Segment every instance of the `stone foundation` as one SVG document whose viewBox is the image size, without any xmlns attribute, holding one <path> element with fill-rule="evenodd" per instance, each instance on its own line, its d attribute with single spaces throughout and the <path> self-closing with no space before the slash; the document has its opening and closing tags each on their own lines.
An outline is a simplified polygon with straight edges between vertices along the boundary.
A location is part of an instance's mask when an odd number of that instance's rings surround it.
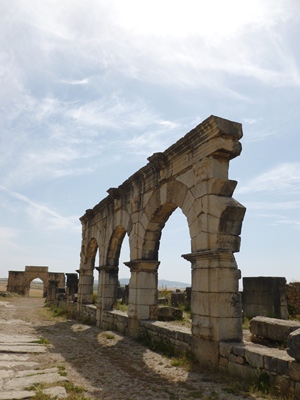
<svg viewBox="0 0 300 400">
<path fill-rule="evenodd" d="M 254 377 L 266 372 L 269 376 L 273 385 L 278 387 L 279 391 L 283 392 L 288 396 L 295 399 L 300 399 L 300 364 L 287 354 L 285 350 L 281 350 L 274 348 L 270 348 L 250 342 L 238 343 L 232 343 L 224 342 L 220 344 L 220 357 L 219 366 L 221 370 L 227 371 L 231 374 L 246 377 Z"/>
</svg>

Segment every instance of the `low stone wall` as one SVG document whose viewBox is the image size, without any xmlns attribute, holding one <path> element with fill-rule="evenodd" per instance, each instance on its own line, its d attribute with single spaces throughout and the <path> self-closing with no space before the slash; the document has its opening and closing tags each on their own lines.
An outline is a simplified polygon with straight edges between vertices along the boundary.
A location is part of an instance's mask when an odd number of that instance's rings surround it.
<svg viewBox="0 0 300 400">
<path fill-rule="evenodd" d="M 67 302 L 64 300 L 60 301 L 59 300 L 58 306 L 66 309 L 69 315 L 86 323 L 95 325 L 96 323 L 96 314 L 97 308 L 96 306 L 92 304 L 82 305 L 81 308 L 81 312 L 79 317 L 78 312 L 78 303 L 76 302 Z"/>
<path fill-rule="evenodd" d="M 300 322 L 298 321 L 277 319 L 273 318 L 263 317 L 254 317 L 250 322 L 250 331 L 253 335 L 273 341 L 280 342 L 286 342 L 290 333 L 296 330 L 300 329 Z"/>
<path fill-rule="evenodd" d="M 121 311 L 115 310 L 111 311 L 107 311 L 103 313 L 103 315 L 102 328 L 106 330 L 115 330 L 125 335 L 129 334 L 128 333 L 128 317 L 127 313 Z"/>
<path fill-rule="evenodd" d="M 259 374 L 266 373 L 268 374 L 274 386 L 278 387 L 281 392 L 293 397 L 290 398 L 300 399 L 300 363 L 288 355 L 285 350 L 280 350 L 275 348 L 271 348 L 245 341 L 244 343 L 234 343 L 224 342 L 220 343 L 220 369 L 227 371 L 231 374 L 242 376 L 259 376 Z"/>
<path fill-rule="evenodd" d="M 296 361 L 293 357 L 289 356 L 286 351 L 275 348 L 271 348 L 245 340 L 244 342 L 221 342 L 219 350 L 219 368 L 227 373 L 244 377 L 255 377 L 259 378 L 263 374 L 268 374 L 272 384 L 277 387 L 283 393 L 295 399 L 300 399 L 300 362 Z M 192 335 L 189 329 L 181 326 L 174 325 L 161 321 L 139 320 L 139 336 L 157 342 L 162 342 L 164 346 L 170 345 L 176 354 L 180 355 L 191 350 Z M 124 334 L 128 334 L 129 318 L 127 314 L 117 310 L 103 312 L 102 328 L 106 330 L 115 330 Z M 87 320 L 91 323 L 96 323 L 96 306 L 92 305 L 82 305 L 80 320 Z M 78 303 L 74 302 L 65 302 L 65 306 L 72 316 L 78 315 Z"/>
<path fill-rule="evenodd" d="M 187 328 L 176 326 L 160 321 L 140 321 L 140 336 L 146 335 L 151 338 L 151 340 L 158 342 L 163 342 L 166 346 L 170 345 L 173 349 L 175 354 L 183 354 L 191 350 L 191 338 L 192 336 L 190 330 Z"/>
<path fill-rule="evenodd" d="M 178 326 L 173 326 L 167 323 L 160 321 L 141 320 L 139 323 L 139 335 L 137 336 L 150 338 L 152 341 L 165 343 L 163 344 L 172 347 L 175 354 L 183 354 L 191 349 L 191 332 L 186 328 Z M 102 328 L 108 330 L 115 330 L 124 334 L 128 334 L 128 321 L 129 319 L 127 314 L 120 311 L 114 310 L 105 312 L 102 324 Z"/>
<path fill-rule="evenodd" d="M 295 283 L 290 283 L 286 285 L 286 292 L 288 305 L 292 312 L 296 314 L 300 314 L 300 282 L 293 282 Z"/>
</svg>

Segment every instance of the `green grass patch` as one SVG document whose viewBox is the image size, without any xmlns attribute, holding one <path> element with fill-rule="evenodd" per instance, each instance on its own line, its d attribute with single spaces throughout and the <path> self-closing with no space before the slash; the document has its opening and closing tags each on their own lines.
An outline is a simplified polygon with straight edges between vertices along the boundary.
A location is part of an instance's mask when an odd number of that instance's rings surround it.
<svg viewBox="0 0 300 400">
<path fill-rule="evenodd" d="M 30 342 L 32 343 L 43 344 L 47 345 L 50 344 L 50 341 L 43 337 L 40 338 L 40 339 Z"/>
<path fill-rule="evenodd" d="M 116 336 L 112 333 L 108 332 L 104 332 L 100 335 L 102 336 L 109 340 L 116 338 L 114 337 Z"/>
</svg>

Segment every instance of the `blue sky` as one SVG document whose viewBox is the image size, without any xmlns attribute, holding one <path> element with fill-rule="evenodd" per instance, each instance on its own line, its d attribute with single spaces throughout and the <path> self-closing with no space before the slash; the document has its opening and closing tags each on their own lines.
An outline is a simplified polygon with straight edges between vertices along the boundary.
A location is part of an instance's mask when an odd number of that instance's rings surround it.
<svg viewBox="0 0 300 400">
<path fill-rule="evenodd" d="M 236 258 L 243 276 L 285 276 L 288 281 L 300 279 L 299 247 L 300 231 L 300 67 L 300 5 L 298 0 L 229 1 L 175 0 L 105 0 L 43 0 L 1 0 L 0 5 L 0 113 L 0 255 L 0 277 L 7 277 L 8 270 L 24 270 L 25 265 L 47 265 L 51 271 L 74 272 L 79 266 L 81 231 L 80 217 L 107 195 L 106 190 L 119 185 L 145 164 L 152 153 L 164 150 L 211 114 L 243 123 L 242 155 L 230 163 L 230 178 L 239 181 L 234 198 L 247 207 L 242 233 L 241 249 Z M 165 226 L 161 240 L 159 278 L 190 282 L 190 264 L 180 256 L 190 251 L 187 223 L 180 210 L 176 210 Z M 121 250 L 120 277 L 129 277 L 129 270 L 121 263 L 129 260 L 127 236 Z"/>
</svg>

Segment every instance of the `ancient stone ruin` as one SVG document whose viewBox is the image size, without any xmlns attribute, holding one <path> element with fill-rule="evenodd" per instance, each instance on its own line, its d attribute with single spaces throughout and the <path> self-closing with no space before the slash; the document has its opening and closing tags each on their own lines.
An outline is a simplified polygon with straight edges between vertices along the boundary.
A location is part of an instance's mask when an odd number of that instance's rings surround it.
<svg viewBox="0 0 300 400">
<path fill-rule="evenodd" d="M 56 281 L 56 287 L 65 288 L 65 277 L 64 273 L 53 273 L 49 272 L 47 266 L 26 266 L 24 271 L 9 271 L 7 290 L 8 292 L 17 293 L 23 296 L 29 297 L 30 284 L 33 280 L 39 278 L 43 283 L 44 289 L 43 297 L 47 297 L 49 285 L 49 281 Z"/>
<path fill-rule="evenodd" d="M 212 115 L 177 142 L 163 152 L 154 154 L 148 158 L 148 163 L 117 188 L 109 188 L 107 197 L 94 207 L 87 210 L 80 219 L 82 224 L 82 238 L 78 300 L 78 312 L 82 312 L 82 305 L 92 303 L 94 269 L 99 270 L 99 279 L 97 313 L 97 324 L 101 327 L 108 326 L 107 312 L 111 312 L 115 303 L 118 286 L 118 270 L 120 250 L 125 234 L 129 236 L 130 260 L 125 263 L 130 270 L 128 325 L 128 333 L 134 337 L 139 334 L 141 321 L 156 320 L 158 300 L 158 288 L 159 248 L 162 231 L 168 219 L 178 206 L 186 217 L 192 246 L 182 257 L 191 263 L 192 279 L 191 299 L 192 319 L 192 336 L 191 347 L 194 354 L 203 362 L 217 366 L 219 358 L 219 345 L 221 341 L 231 341 L 240 342 L 242 338 L 242 315 L 241 299 L 237 289 L 240 275 L 233 253 L 239 251 L 241 227 L 245 212 L 245 208 L 231 197 L 238 182 L 228 179 L 229 161 L 239 155 L 241 150 L 242 125 Z M 100 256 L 100 264 L 95 266 L 95 259 L 98 248 Z"/>
</svg>

